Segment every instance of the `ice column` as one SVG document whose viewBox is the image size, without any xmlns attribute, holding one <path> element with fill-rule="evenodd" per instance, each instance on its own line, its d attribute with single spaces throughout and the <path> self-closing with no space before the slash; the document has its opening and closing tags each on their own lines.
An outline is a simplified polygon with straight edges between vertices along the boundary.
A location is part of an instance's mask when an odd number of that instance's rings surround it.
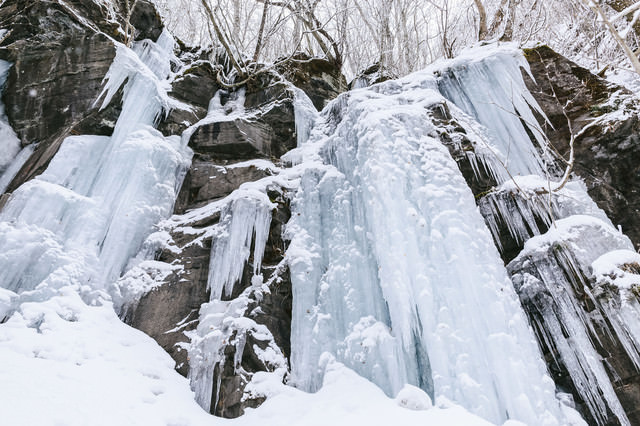
<svg viewBox="0 0 640 426">
<path fill-rule="evenodd" d="M 435 397 L 444 396 L 495 423 L 511 418 L 531 424 L 556 424 L 562 420 L 551 379 L 547 375 L 535 339 L 471 192 L 446 148 L 440 142 L 427 110 L 444 99 L 433 89 L 435 80 L 426 74 L 417 74 L 404 79 L 375 86 L 375 90 L 356 90 L 334 102 L 341 104 L 339 122 L 324 135 L 313 135 L 321 145 L 325 164 L 308 168 L 292 206 L 294 216 L 287 229 L 292 239 L 289 253 L 294 295 L 292 342 L 292 382 L 309 391 L 321 386 L 323 350 L 382 387 L 391 396 L 406 382 L 420 386 Z M 528 172 L 539 164 L 522 162 L 521 169 Z"/>
</svg>

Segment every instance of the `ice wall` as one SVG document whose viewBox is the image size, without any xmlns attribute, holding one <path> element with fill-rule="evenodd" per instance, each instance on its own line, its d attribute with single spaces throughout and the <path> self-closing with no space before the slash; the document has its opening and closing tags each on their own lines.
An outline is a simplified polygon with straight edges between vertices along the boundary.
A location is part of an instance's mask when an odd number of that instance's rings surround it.
<svg viewBox="0 0 640 426">
<path fill-rule="evenodd" d="M 516 419 L 531 424 L 557 424 L 563 421 L 551 379 L 547 375 L 535 339 L 471 192 L 446 148 L 442 145 L 428 110 L 444 101 L 430 71 L 345 94 L 325 109 L 324 121 L 316 126 L 306 147 L 315 146 L 319 156 L 309 153 L 298 191 L 292 202 L 293 217 L 286 229 L 291 242 L 288 254 L 294 295 L 291 368 L 293 385 L 312 392 L 321 386 L 326 360 L 334 357 L 394 396 L 406 382 L 420 387 L 436 398 L 445 397 L 494 422 Z M 539 163 L 520 161 L 521 171 L 539 170 Z M 482 139 L 494 148 L 499 144 L 493 139 Z M 461 121 L 473 121 L 456 109 Z M 468 131 L 489 132 L 478 125 Z"/>
</svg>

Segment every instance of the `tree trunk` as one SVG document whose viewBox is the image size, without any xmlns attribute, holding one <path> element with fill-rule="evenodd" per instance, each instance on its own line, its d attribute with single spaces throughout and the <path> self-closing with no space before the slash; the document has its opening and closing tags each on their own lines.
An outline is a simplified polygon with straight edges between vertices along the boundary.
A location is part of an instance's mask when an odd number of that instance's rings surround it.
<svg viewBox="0 0 640 426">
<path fill-rule="evenodd" d="M 474 2 L 478 11 L 479 19 L 478 40 L 482 41 L 487 39 L 488 35 L 487 21 L 487 17 L 486 10 L 481 0 L 474 0 Z"/>
</svg>

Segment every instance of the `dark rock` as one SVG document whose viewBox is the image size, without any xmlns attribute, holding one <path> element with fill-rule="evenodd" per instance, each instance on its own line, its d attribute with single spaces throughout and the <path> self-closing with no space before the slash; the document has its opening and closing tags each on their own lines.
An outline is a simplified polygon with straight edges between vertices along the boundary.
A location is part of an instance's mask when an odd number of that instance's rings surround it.
<svg viewBox="0 0 640 426">
<path fill-rule="evenodd" d="M 573 133 L 578 132 L 594 118 L 619 109 L 623 118 L 594 126 L 577 139 L 575 145 L 576 164 L 574 170 L 586 183 L 589 193 L 599 207 L 603 209 L 614 223 L 620 225 L 636 246 L 640 246 L 640 140 L 640 121 L 637 113 L 640 109 L 638 102 L 632 100 L 625 90 L 594 75 L 545 46 L 524 50 L 536 83 L 524 72 L 526 85 L 553 125 L 553 129 L 541 122 L 551 142 L 558 151 L 566 157 L 569 149 L 570 128 L 561 106 L 572 100 L 565 109 L 572 125 Z"/>
<path fill-rule="evenodd" d="M 223 160 L 279 157 L 297 146 L 297 141 L 295 131 L 295 120 L 292 98 L 284 101 L 270 104 L 268 109 L 257 110 L 252 117 L 247 115 L 227 121 L 220 121 L 200 126 L 192 135 L 189 144 L 192 148 L 204 158 Z"/>
<path fill-rule="evenodd" d="M 378 62 L 358 74 L 348 85 L 348 89 L 351 90 L 357 88 L 367 87 L 379 83 L 389 80 L 394 79 L 399 77 L 390 73 L 388 69 L 381 68 L 381 64 Z"/>
<path fill-rule="evenodd" d="M 226 196 L 236 189 L 243 183 L 258 180 L 269 175 L 269 170 L 259 168 L 254 165 L 225 167 L 208 162 L 195 160 L 186 177 L 176 203 L 175 212 L 181 214 L 188 208 L 196 208 L 209 202 Z"/>
<path fill-rule="evenodd" d="M 198 324 L 200 306 L 209 301 L 208 278 L 211 247 L 211 238 L 201 238 L 206 229 L 219 221 L 219 213 L 208 217 L 202 217 L 196 222 L 184 224 L 193 230 L 182 234 L 178 228 L 170 233 L 178 250 L 164 250 L 158 254 L 158 260 L 181 267 L 178 271 L 165 278 L 164 283 L 143 295 L 137 305 L 120 314 L 126 322 L 153 337 L 176 361 L 176 369 L 183 375 L 187 376 L 189 364 L 186 351 L 181 348 L 181 343 L 187 343 L 188 339 L 183 332 L 195 329 Z M 281 264 L 286 247 L 283 238 L 283 227 L 290 217 L 289 205 L 281 191 L 274 188 L 269 195 L 278 206 L 273 214 L 261 271 L 266 281 L 270 283 L 268 289 L 251 287 L 253 259 L 249 257 L 242 279 L 234 286 L 232 298 L 243 292 L 249 301 L 245 315 L 257 323 L 267 326 L 272 335 L 274 341 L 286 357 L 290 356 L 290 339 L 292 292 L 288 269 Z M 245 386 L 256 371 L 273 371 L 276 367 L 258 358 L 253 350 L 254 344 L 264 349 L 269 343 L 262 334 L 256 335 L 252 329 L 241 331 L 236 330 L 223 349 L 223 361 L 215 366 L 213 395 L 218 395 L 217 403 L 212 400 L 211 413 L 223 417 L 236 417 L 243 414 L 246 407 L 257 407 L 264 398 L 243 398 Z M 241 363 L 235 366 L 235 355 L 237 350 L 242 350 Z M 244 339 L 242 346 L 237 344 L 238 339 Z M 202 233 L 192 231 L 202 229 Z"/>
<path fill-rule="evenodd" d="M 208 109 L 210 100 L 212 99 L 219 88 L 216 77 L 216 72 L 210 62 L 206 61 L 200 61 L 193 64 L 174 80 L 169 95 L 177 99 L 190 105 L 196 106 L 205 110 L 205 114 Z"/>
<path fill-rule="evenodd" d="M 304 91 L 312 101 L 314 105 L 318 110 L 322 110 L 329 101 L 335 98 L 340 94 L 348 90 L 348 86 L 345 78 L 340 69 L 336 67 L 333 63 L 324 59 L 316 58 L 311 58 L 303 53 L 295 56 L 293 61 L 286 62 L 278 66 L 278 70 L 285 78 Z"/>
<path fill-rule="evenodd" d="M 176 232 L 171 235 L 181 251 L 178 255 L 166 249 L 158 254 L 158 260 L 171 264 L 183 266 L 179 273 L 173 273 L 165 279 L 164 284 L 143 295 L 135 307 L 128 309 L 120 315 L 125 322 L 154 338 L 173 358 L 176 362 L 176 368 L 178 372 L 186 376 L 188 372 L 188 366 L 187 351 L 180 348 L 180 343 L 187 343 L 188 339 L 183 332 L 193 330 L 197 326 L 198 322 L 200 306 L 209 301 L 208 280 L 209 262 L 211 247 L 211 239 L 204 239 L 201 244 L 193 244 L 194 236 Z M 210 218 L 208 225 L 216 223 L 220 216 Z"/>
<path fill-rule="evenodd" d="M 0 9 L 0 25 L 12 32 L 3 42 L 0 51 L 0 58 L 13 63 L 3 95 L 8 119 L 24 145 L 36 142 L 44 142 L 64 128 L 78 121 L 94 108 L 94 103 L 101 92 L 103 79 L 115 56 L 115 45 L 105 34 L 88 27 L 78 20 L 74 11 L 54 1 L 41 0 L 20 2 L 9 0 Z"/>
<path fill-rule="evenodd" d="M 176 135 L 180 135 L 189 127 L 201 120 L 206 116 L 207 112 L 205 109 L 194 107 L 191 109 L 180 109 L 176 108 L 171 110 L 159 123 L 157 129 L 162 132 L 164 136 Z"/>
<path fill-rule="evenodd" d="M 281 76 L 274 72 L 261 72 L 249 79 L 243 87 L 245 100 L 244 107 L 248 109 L 253 109 L 266 107 L 270 104 L 286 101 L 293 99 L 293 95 L 289 89 L 288 84 L 283 81 Z"/>
<path fill-rule="evenodd" d="M 149 39 L 156 42 L 162 33 L 164 26 L 160 15 L 152 2 L 145 0 L 128 0 L 132 3 L 134 3 L 133 9 L 131 12 L 130 23 L 135 29 L 135 40 Z"/>
</svg>

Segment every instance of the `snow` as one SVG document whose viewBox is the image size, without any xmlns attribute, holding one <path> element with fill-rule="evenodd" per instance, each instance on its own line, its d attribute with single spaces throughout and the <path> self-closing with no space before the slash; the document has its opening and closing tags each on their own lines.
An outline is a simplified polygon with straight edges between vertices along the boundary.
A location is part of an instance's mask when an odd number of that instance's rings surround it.
<svg viewBox="0 0 640 426">
<path fill-rule="evenodd" d="M 162 425 L 210 424 L 210 418 L 195 402 L 186 381 L 173 370 L 173 361 L 151 338 L 121 322 L 108 302 L 102 301 L 99 295 L 94 301 L 103 305 L 91 306 L 79 295 L 81 289 L 69 285 L 59 290 L 57 295 L 44 302 L 24 302 L 12 317 L 0 327 L 0 374 L 3 378 L 0 393 L 3 423 L 14 425 L 111 425 L 115 424 L 144 425 L 154 424 Z M 32 404 L 37 400 L 37 408 Z"/>
<path fill-rule="evenodd" d="M 616 250 L 604 254 L 595 260 L 592 264 L 593 274 L 602 279 L 606 279 L 609 283 L 614 285 L 619 288 L 629 290 L 639 283 L 637 278 L 638 274 L 632 271 L 626 271 L 620 266 L 629 265 L 640 264 L 640 254 L 634 251 L 628 250 Z"/>
<path fill-rule="evenodd" d="M 320 393 L 311 395 L 282 384 L 280 377 L 264 373 L 254 384 L 256 393 L 268 391 L 270 398 L 259 410 L 250 410 L 244 417 L 231 421 L 210 416 L 196 404 L 186 380 L 173 370 L 173 360 L 148 336 L 123 324 L 116 316 L 109 303 L 92 307 L 79 297 L 79 288 L 68 287 L 60 290 L 59 295 L 36 305 L 25 303 L 11 319 L 0 327 L 1 374 L 3 379 L 0 388 L 3 422 L 14 426 L 41 425 L 164 425 L 171 426 L 283 424 L 299 425 L 356 424 L 386 425 L 394 421 L 412 424 L 448 425 L 452 424 L 483 425 L 490 424 L 456 406 L 415 411 L 398 406 L 375 386 L 344 367 L 332 365 L 326 379 L 326 385 Z M 37 378 L 36 382 L 27 378 Z"/>
<path fill-rule="evenodd" d="M 470 414 L 459 406 L 442 400 L 440 405 L 426 410 L 415 410 L 399 406 L 395 400 L 386 397 L 381 390 L 348 368 L 327 356 L 326 372 L 322 387 L 317 393 L 309 394 L 281 384 L 276 373 L 258 373 L 251 384 L 252 391 L 269 396 L 266 402 L 257 410 L 251 410 L 236 422 L 242 424 L 277 424 L 319 426 L 330 424 L 360 424 L 385 426 L 392 424 L 464 425 L 481 426 L 492 424 Z"/>
</svg>

